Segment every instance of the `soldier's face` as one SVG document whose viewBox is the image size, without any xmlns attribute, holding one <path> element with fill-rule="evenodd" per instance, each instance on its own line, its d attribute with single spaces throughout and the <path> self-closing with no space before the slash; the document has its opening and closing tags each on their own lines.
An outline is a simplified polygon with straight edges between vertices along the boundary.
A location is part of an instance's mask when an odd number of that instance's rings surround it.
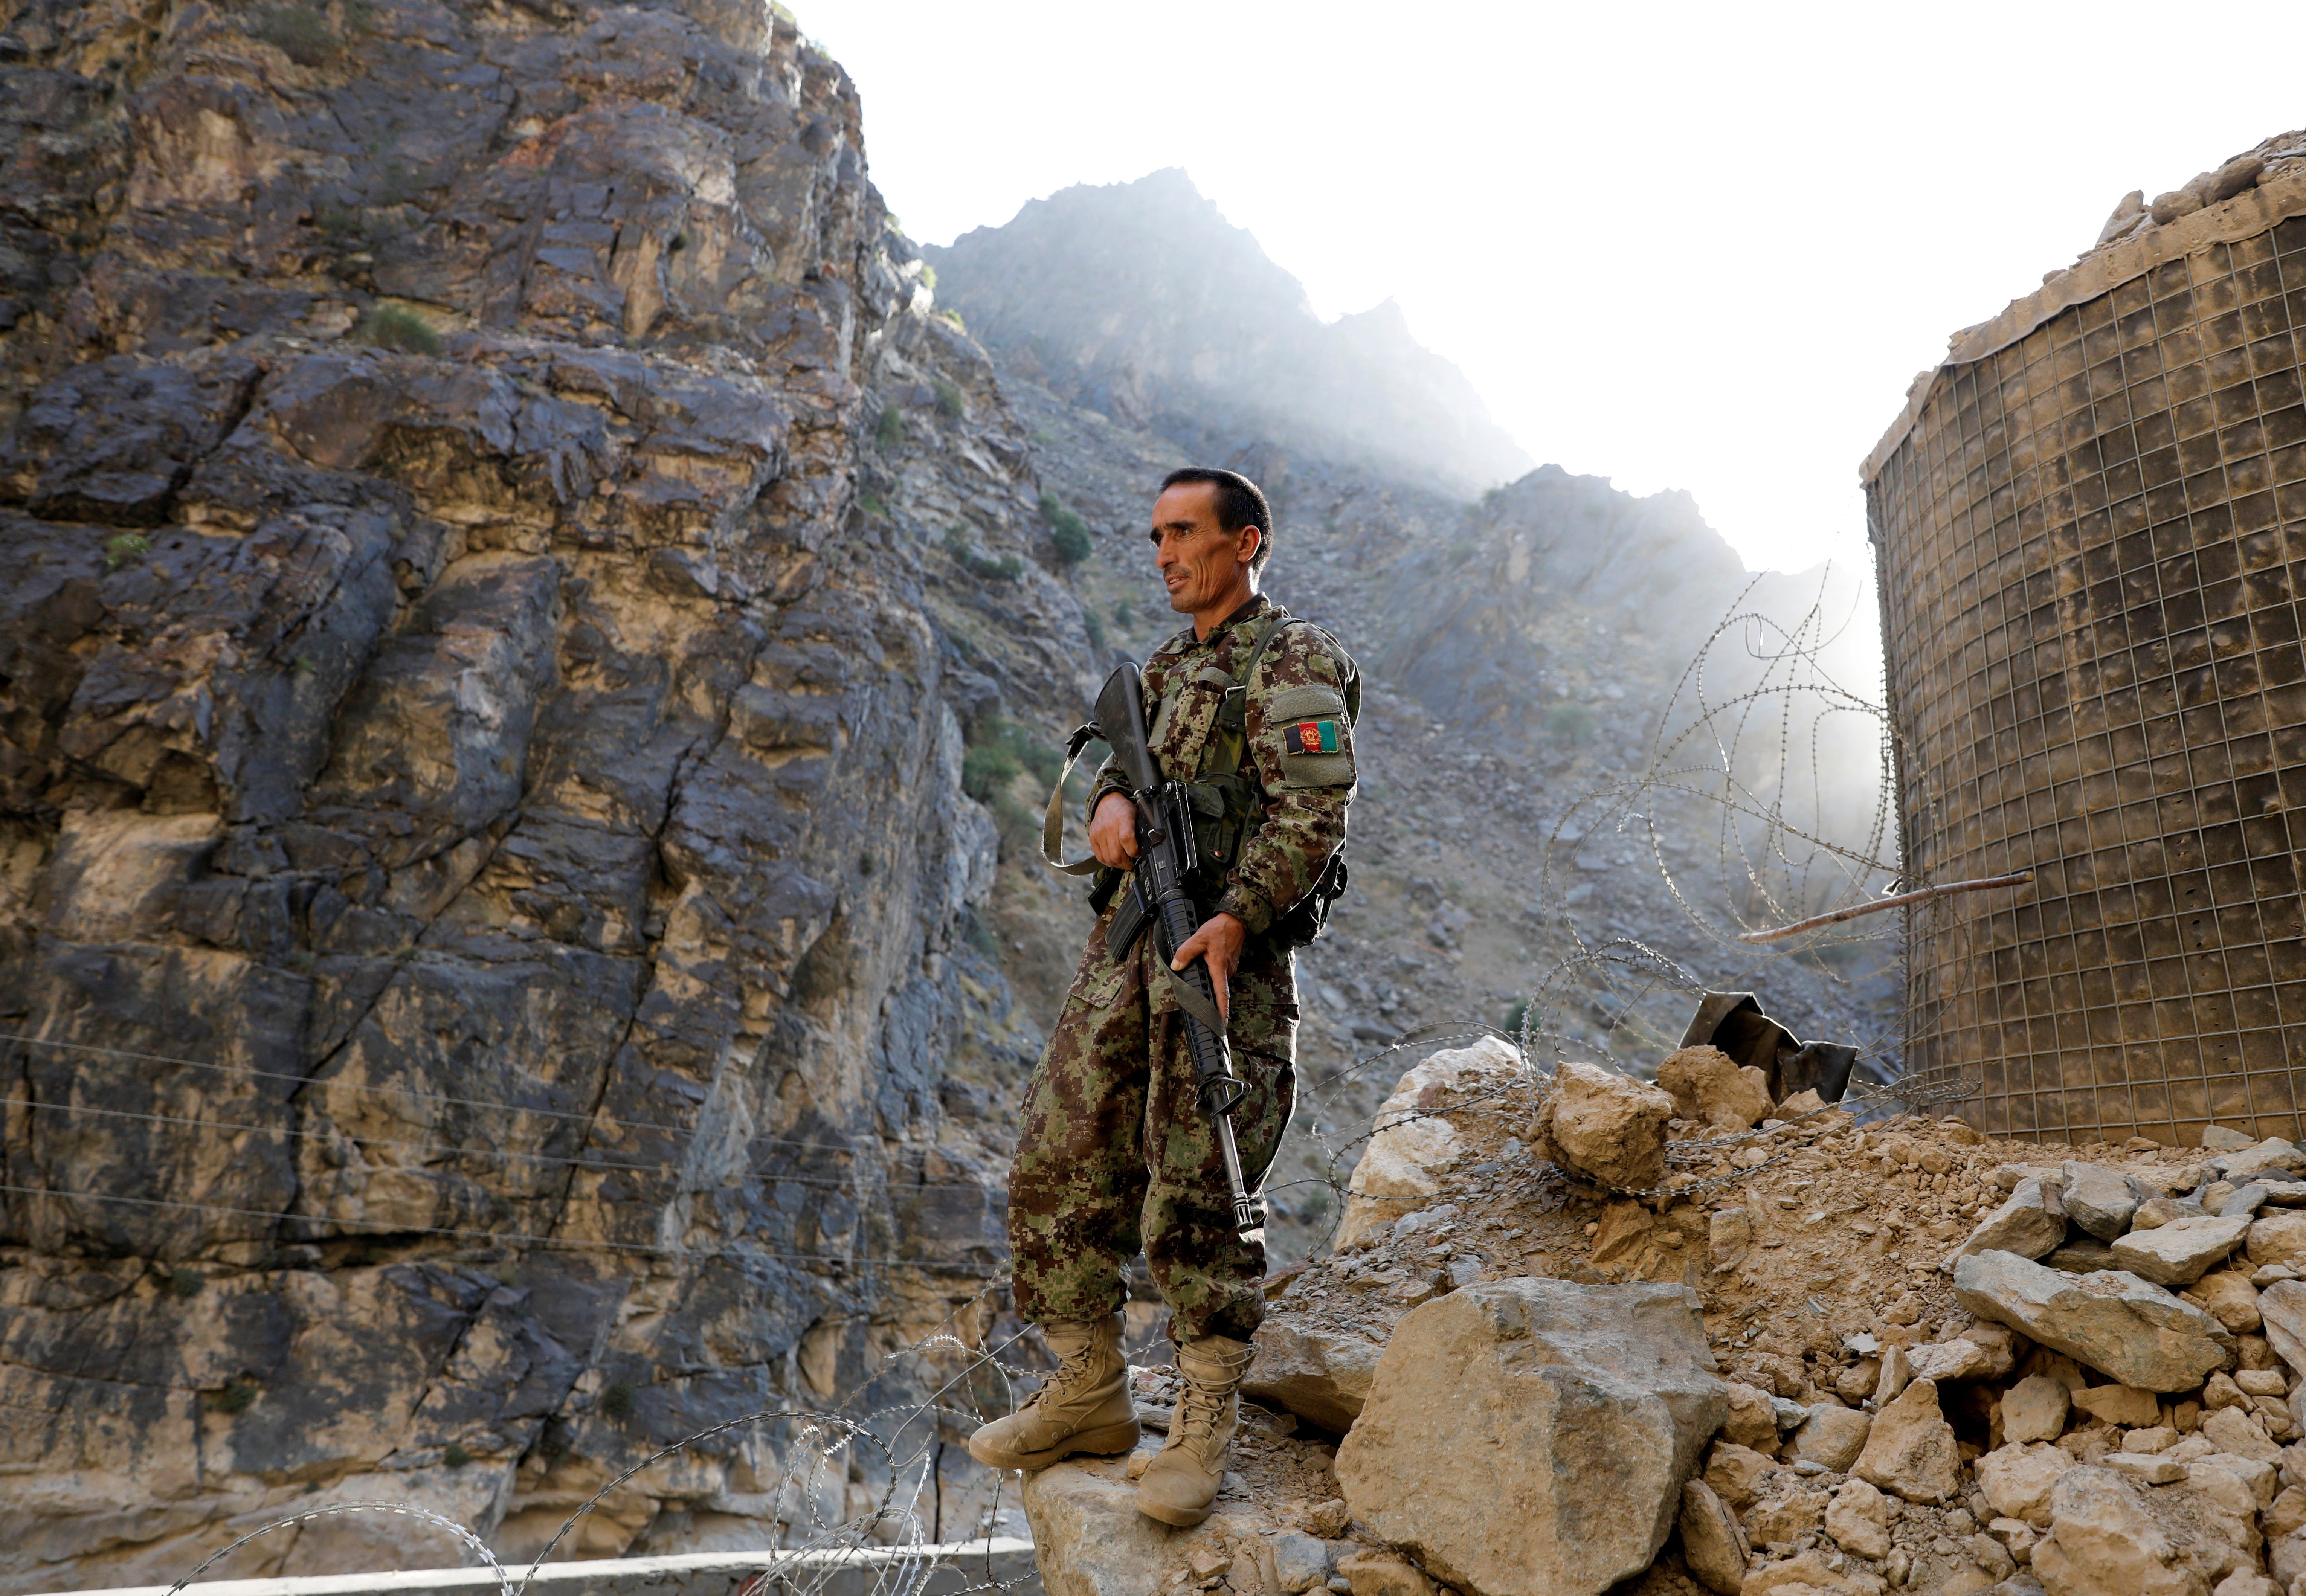
<svg viewBox="0 0 2306 1596">
<path fill-rule="evenodd" d="M 1187 482 L 1165 490 L 1154 506 L 1150 535 L 1173 610 L 1198 615 L 1216 606 L 1247 580 L 1249 561 L 1257 549 L 1260 535 L 1252 526 L 1230 534 L 1222 528 L 1216 509 L 1217 488 L 1208 482 Z"/>
</svg>

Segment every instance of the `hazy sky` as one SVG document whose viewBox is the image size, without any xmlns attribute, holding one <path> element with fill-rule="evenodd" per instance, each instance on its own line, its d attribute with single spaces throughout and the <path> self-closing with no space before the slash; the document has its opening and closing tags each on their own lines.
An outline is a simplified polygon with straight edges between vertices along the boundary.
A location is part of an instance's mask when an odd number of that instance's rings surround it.
<svg viewBox="0 0 2306 1596">
<path fill-rule="evenodd" d="M 1123 182 L 1176 165 L 1334 315 L 1397 298 L 1419 338 L 1458 363 L 1529 454 L 1642 492 L 1682 486 L 1754 567 L 1863 556 L 1863 508 L 1855 470 L 1953 329 L 1989 317 L 2088 245 L 2126 190 L 2168 190 L 2266 136 L 2306 124 L 2306 98 L 2281 66 L 2306 38 L 2306 13 L 2256 7 L 2233 28 L 2176 29 L 2172 11 L 2123 4 L 1822 6 L 1271 4 L 1168 0 L 1158 5 L 991 0 L 969 7 L 909 0 L 794 0 L 802 28 L 845 63 L 860 85 L 873 175 L 915 238 L 942 243 L 1071 183 Z"/>
</svg>

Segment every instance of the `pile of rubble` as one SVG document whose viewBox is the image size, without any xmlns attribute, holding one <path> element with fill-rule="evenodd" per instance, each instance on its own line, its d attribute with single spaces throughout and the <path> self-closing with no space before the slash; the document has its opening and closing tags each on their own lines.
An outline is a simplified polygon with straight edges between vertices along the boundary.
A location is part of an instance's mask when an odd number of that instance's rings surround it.
<svg viewBox="0 0 2306 1596">
<path fill-rule="evenodd" d="M 2104 225 L 2097 239 L 2081 258 L 2223 202 L 2276 178 L 2293 176 L 2306 171 L 2306 132 L 2293 132 L 2275 136 L 2149 201 L 2142 190 L 2132 191 L 2119 201 Z"/>
<path fill-rule="evenodd" d="M 1278 1279 L 1247 1390 L 1256 1402 L 1217 1517 L 1190 1534 L 1130 1521 L 1126 1463 L 1063 1465 L 1028 1480 L 1027 1503 L 1051 1592 L 1331 1590 L 1371 1596 L 1712 1592 L 1767 1596 L 2141 1592 L 2170 1596 L 2306 1596 L 2306 1153 L 2213 1128 L 2198 1148 L 1992 1143 L 1964 1123 L 1911 1115 L 1866 1125 L 1847 1111 L 1771 1103 L 1751 1073 L 1692 1048 L 1666 1061 L 1657 1086 L 1575 1065 L 1547 1080 L 1497 1041 L 1436 1055 L 1404 1075 L 1361 1162 L 1334 1252 Z"/>
</svg>

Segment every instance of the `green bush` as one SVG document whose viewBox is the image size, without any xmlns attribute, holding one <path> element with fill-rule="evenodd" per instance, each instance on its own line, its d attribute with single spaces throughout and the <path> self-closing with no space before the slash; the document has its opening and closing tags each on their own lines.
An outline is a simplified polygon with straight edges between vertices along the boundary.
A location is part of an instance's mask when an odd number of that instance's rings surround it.
<svg viewBox="0 0 2306 1596">
<path fill-rule="evenodd" d="M 903 446 L 906 440 L 908 430 L 902 414 L 892 404 L 881 411 L 875 429 L 877 446 L 885 452 Z"/>
<path fill-rule="evenodd" d="M 1088 558 L 1094 547 L 1091 532 L 1084 519 L 1063 505 L 1054 493 L 1045 491 L 1040 498 L 1041 509 L 1052 530 L 1052 538 L 1060 557 L 1066 565 L 1076 565 Z"/>
<path fill-rule="evenodd" d="M 925 261 L 921 263 L 920 281 L 934 293 L 938 277 L 933 266 Z M 893 217 L 892 225 L 896 225 Z M 901 226 L 898 230 L 902 231 Z"/>
<path fill-rule="evenodd" d="M 472 1454 L 462 1443 L 451 1441 L 443 1450 L 442 1460 L 444 1466 L 453 1469 L 461 1468 L 472 1462 Z"/>
<path fill-rule="evenodd" d="M 888 512 L 885 501 L 879 495 L 867 494 L 861 496 L 858 507 L 861 514 L 867 518 L 872 520 L 883 520 L 887 518 Z"/>
<path fill-rule="evenodd" d="M 324 13 L 310 7 L 295 4 L 263 7 L 256 13 L 249 31 L 254 38 L 278 49 L 296 64 L 309 68 L 322 65 L 335 55 L 340 42 Z"/>
<path fill-rule="evenodd" d="M 958 420 L 963 418 L 966 413 L 965 398 L 958 387 L 948 380 L 939 378 L 933 380 L 939 410 L 951 419 Z"/>
<path fill-rule="evenodd" d="M 141 558 L 150 550 L 152 542 L 147 535 L 136 533 L 120 533 L 107 539 L 104 546 L 107 571 L 113 571 Z"/>
<path fill-rule="evenodd" d="M 217 1411 L 227 1414 L 239 1414 L 251 1406 L 259 1394 L 259 1387 L 252 1380 L 240 1378 L 228 1385 L 212 1399 L 211 1405 Z"/>
<path fill-rule="evenodd" d="M 949 308 L 939 312 L 941 317 L 957 329 L 966 332 L 965 322 L 961 313 L 957 310 Z"/>
<path fill-rule="evenodd" d="M 1024 568 L 1023 561 L 1015 554 L 1005 554 L 996 558 L 987 556 L 974 547 L 965 532 L 956 527 L 947 533 L 944 542 L 946 552 L 970 573 L 985 580 L 1013 582 L 1022 576 Z"/>
<path fill-rule="evenodd" d="M 1552 705 L 1546 713 L 1544 722 L 1547 733 L 1555 739 L 1568 743 L 1583 743 L 1590 738 L 1596 725 L 1596 716 L 1589 706 L 1572 701 L 1562 701 Z"/>
<path fill-rule="evenodd" d="M 205 1277 L 196 1270 L 186 1268 L 178 1268 L 172 1273 L 169 1282 L 170 1290 L 178 1299 L 189 1299 L 198 1294 L 204 1286 Z"/>
<path fill-rule="evenodd" d="M 1089 639 L 1094 648 L 1102 651 L 1107 644 L 1107 636 L 1102 618 L 1093 610 L 1085 609 L 1083 612 L 1084 627 Z"/>
<path fill-rule="evenodd" d="M 355 336 L 359 341 L 379 348 L 435 357 L 441 355 L 443 346 L 440 336 L 423 318 L 399 306 L 380 305 L 372 308 L 364 318 Z"/>
<path fill-rule="evenodd" d="M 630 1415 L 635 1404 L 636 1390 L 630 1381 L 618 1380 L 608 1386 L 600 1398 L 599 1408 L 604 1415 L 613 1420 L 621 1420 Z"/>
<path fill-rule="evenodd" d="M 989 743 L 969 748 L 964 754 L 961 785 L 968 795 L 980 803 L 990 801 L 996 792 L 1005 788 L 1021 773 L 1021 767 L 1014 755 L 1004 744 Z"/>
<path fill-rule="evenodd" d="M 1133 607 L 1130 600 L 1124 598 L 1115 605 L 1113 613 L 1115 623 L 1125 629 L 1133 625 Z"/>
<path fill-rule="evenodd" d="M 1054 785 L 1063 767 L 1063 754 L 1038 741 L 1028 730 L 998 715 L 986 715 L 973 730 L 963 761 L 963 789 L 979 802 L 995 802 L 1021 774 L 1029 772 L 1041 786 Z"/>
</svg>

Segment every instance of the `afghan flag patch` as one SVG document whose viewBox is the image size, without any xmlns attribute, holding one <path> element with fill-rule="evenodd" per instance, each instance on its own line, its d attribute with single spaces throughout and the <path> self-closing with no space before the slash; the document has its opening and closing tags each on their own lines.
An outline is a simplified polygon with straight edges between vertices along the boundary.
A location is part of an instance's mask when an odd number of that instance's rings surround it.
<svg viewBox="0 0 2306 1596">
<path fill-rule="evenodd" d="M 1293 755 L 1337 753 L 1339 747 L 1337 723 L 1333 719 L 1295 722 L 1285 727 L 1284 732 L 1285 752 Z"/>
</svg>

